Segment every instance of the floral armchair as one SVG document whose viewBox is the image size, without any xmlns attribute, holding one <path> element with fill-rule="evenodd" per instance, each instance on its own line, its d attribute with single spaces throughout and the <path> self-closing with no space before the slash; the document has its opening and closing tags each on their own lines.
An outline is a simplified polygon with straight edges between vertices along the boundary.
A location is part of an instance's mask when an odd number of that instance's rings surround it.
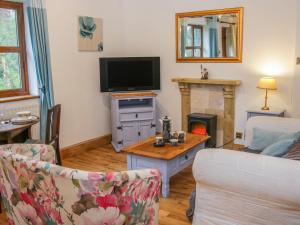
<svg viewBox="0 0 300 225">
<path fill-rule="evenodd" d="M 102 225 L 144 224 L 158 224 L 159 197 L 161 180 L 159 171 L 150 169 L 137 171 L 119 172 L 100 173 L 96 172 L 88 172 L 61 167 L 50 163 L 36 160 L 30 160 L 30 157 L 16 154 L 12 151 L 4 151 L 4 147 L 0 147 L 0 189 L 3 203 L 6 209 L 9 225 L 26 224 L 41 225 L 46 224 L 95 225 L 104 224 Z"/>
</svg>

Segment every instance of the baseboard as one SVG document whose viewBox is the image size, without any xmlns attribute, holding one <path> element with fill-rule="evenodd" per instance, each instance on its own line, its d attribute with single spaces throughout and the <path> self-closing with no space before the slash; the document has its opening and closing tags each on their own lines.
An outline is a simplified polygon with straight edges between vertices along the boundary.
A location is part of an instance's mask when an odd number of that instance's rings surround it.
<svg viewBox="0 0 300 225">
<path fill-rule="evenodd" d="M 100 137 L 85 141 L 66 147 L 62 148 L 61 151 L 61 158 L 64 159 L 81 153 L 89 150 L 97 148 L 110 143 L 113 135 L 109 134 Z"/>
</svg>

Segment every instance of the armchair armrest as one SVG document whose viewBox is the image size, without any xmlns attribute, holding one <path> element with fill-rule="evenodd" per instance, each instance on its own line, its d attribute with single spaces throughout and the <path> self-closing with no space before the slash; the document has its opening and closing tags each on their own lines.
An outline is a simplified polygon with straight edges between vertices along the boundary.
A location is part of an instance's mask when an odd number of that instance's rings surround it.
<svg viewBox="0 0 300 225">
<path fill-rule="evenodd" d="M 6 145 L 0 146 L 0 150 L 7 151 L 9 151 L 13 153 L 21 155 L 26 156 L 31 160 L 36 160 L 43 161 L 55 164 L 56 160 L 56 155 L 55 151 L 53 147 L 49 145 L 39 144 L 8 144 L 10 145 Z"/>
</svg>

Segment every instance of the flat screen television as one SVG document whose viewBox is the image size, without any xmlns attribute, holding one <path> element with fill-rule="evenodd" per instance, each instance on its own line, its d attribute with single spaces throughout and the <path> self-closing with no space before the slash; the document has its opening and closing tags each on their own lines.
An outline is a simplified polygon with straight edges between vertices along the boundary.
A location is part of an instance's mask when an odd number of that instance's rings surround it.
<svg viewBox="0 0 300 225">
<path fill-rule="evenodd" d="M 100 58 L 100 82 L 101 92 L 133 91 L 144 90 L 160 90 L 160 57 L 123 57 L 121 58 Z"/>
</svg>

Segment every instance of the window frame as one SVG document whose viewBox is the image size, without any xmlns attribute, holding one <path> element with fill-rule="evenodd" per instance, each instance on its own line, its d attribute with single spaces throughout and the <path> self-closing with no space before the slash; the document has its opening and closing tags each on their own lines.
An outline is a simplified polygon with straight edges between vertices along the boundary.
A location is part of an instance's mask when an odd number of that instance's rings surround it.
<svg viewBox="0 0 300 225">
<path fill-rule="evenodd" d="M 17 15 L 18 38 L 19 46 L 15 47 L 11 46 L 0 46 L 0 53 L 19 53 L 20 59 L 20 77 L 22 85 L 22 88 L 18 89 L 16 89 L 0 90 L 0 98 L 19 96 L 29 95 L 29 82 L 28 77 L 27 54 L 26 48 L 25 31 L 25 25 L 23 7 L 23 3 L 11 2 L 6 2 L 0 1 L 0 8 L 11 9 L 16 11 Z"/>
<path fill-rule="evenodd" d="M 195 50 L 199 49 L 200 51 L 200 56 L 202 59 L 203 55 L 203 27 L 202 25 L 188 24 L 187 26 L 191 27 L 192 31 L 192 45 L 190 46 L 185 46 L 185 51 L 190 50 L 192 50 L 193 54 L 192 56 L 194 57 L 195 55 Z M 196 46 L 195 43 L 194 38 L 195 40 L 195 30 L 198 29 L 200 30 L 200 35 L 201 41 L 200 46 Z"/>
</svg>

